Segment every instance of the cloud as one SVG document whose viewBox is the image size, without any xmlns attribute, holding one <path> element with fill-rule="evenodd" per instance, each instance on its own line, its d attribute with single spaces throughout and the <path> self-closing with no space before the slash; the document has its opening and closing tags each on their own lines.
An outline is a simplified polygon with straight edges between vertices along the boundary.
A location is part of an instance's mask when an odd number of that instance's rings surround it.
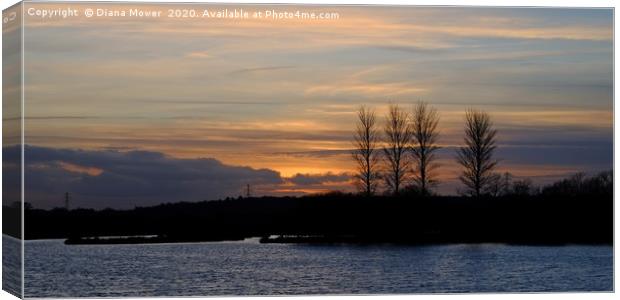
<svg viewBox="0 0 620 300">
<path fill-rule="evenodd" d="M 94 119 L 98 119 L 101 117 L 91 116 L 25 116 L 24 119 L 27 120 L 81 120 Z M 23 118 L 19 117 L 13 117 L 9 118 L 5 118 L 2 120 L 7 121 L 11 121 L 20 120 Z"/>
<path fill-rule="evenodd" d="M 157 152 L 147 151 L 111 151 L 75 150 L 28 146 L 25 149 L 25 179 L 26 201 L 30 202 L 36 207 L 48 207 L 61 206 L 64 192 L 69 192 L 72 196 L 72 207 L 82 207 L 103 208 L 107 207 L 122 208 L 153 205 L 165 202 L 212 200 L 231 196 L 235 197 L 241 194 L 246 184 L 257 185 L 275 185 L 283 183 L 279 173 L 272 170 L 227 165 L 213 158 L 183 159 L 174 158 Z M 9 158 L 18 154 L 20 147 L 5 147 L 4 152 Z"/>
<path fill-rule="evenodd" d="M 323 95 L 332 96 L 353 95 L 367 97 L 387 97 L 392 96 L 415 95 L 427 91 L 426 88 L 414 86 L 410 84 L 406 83 L 393 82 L 387 83 L 375 83 L 353 82 L 336 82 L 338 83 L 323 84 L 310 87 L 304 91 L 309 95 Z"/>
<path fill-rule="evenodd" d="M 384 46 L 380 45 L 375 48 L 380 49 L 394 51 L 409 53 L 417 54 L 421 53 L 428 54 L 435 54 L 442 51 L 441 47 L 429 48 L 425 47 L 421 47 L 413 45 L 390 45 Z"/>
<path fill-rule="evenodd" d="M 299 195 L 337 190 L 350 191 L 352 187 L 350 183 L 351 175 L 347 173 L 297 174 L 289 178 L 284 178 L 275 170 L 228 165 L 212 158 L 200 158 L 184 159 L 168 156 L 159 152 L 132 150 L 83 150 L 54 148 L 26 145 L 25 150 L 25 189 L 26 201 L 39 208 L 59 207 L 64 205 L 64 193 L 69 192 L 71 196 L 71 207 L 95 208 L 100 209 L 108 207 L 125 209 L 137 206 L 149 206 L 169 202 L 214 200 L 243 195 L 247 184 L 251 186 L 252 196 L 272 195 Z M 7 192 L 11 192 L 10 186 L 19 187 L 19 165 L 5 164 L 4 169 L 6 180 L 9 184 Z M 18 160 L 21 150 L 19 146 L 3 147 L 3 154 L 7 161 Z"/>
<path fill-rule="evenodd" d="M 99 168 L 93 167 L 83 166 L 77 165 L 70 163 L 60 161 L 62 162 L 58 162 L 59 166 L 63 169 L 70 172 L 80 174 L 85 174 L 91 176 L 98 176 L 102 174 L 103 170 Z"/>
<path fill-rule="evenodd" d="M 211 58 L 212 56 L 211 54 L 206 51 L 194 51 L 196 52 L 191 52 L 186 55 L 187 57 L 192 58 Z"/>
<path fill-rule="evenodd" d="M 345 173 L 336 174 L 329 172 L 325 174 L 297 174 L 288 179 L 291 182 L 297 185 L 322 185 L 326 183 L 340 183 L 347 182 L 351 180 L 351 174 Z"/>
<path fill-rule="evenodd" d="M 439 26 L 417 25 L 410 25 L 407 29 L 421 32 L 474 38 L 475 37 L 497 38 L 510 39 L 540 39 L 545 40 L 556 39 L 577 40 L 608 41 L 612 39 L 612 33 L 610 28 L 604 28 L 591 26 L 575 27 L 551 27 L 529 28 L 509 27 L 479 26 L 469 26 L 461 24 L 457 26 Z"/>
<path fill-rule="evenodd" d="M 236 74 L 234 75 L 241 74 L 250 73 L 254 73 L 261 72 L 259 73 L 274 71 L 290 69 L 296 68 L 293 66 L 269 66 L 267 67 L 263 67 L 245 68 L 241 69 L 231 72 L 231 74 Z"/>
<path fill-rule="evenodd" d="M 285 183 L 274 188 L 271 193 L 275 195 L 297 195 L 321 193 L 326 193 L 331 191 L 354 192 L 354 187 L 352 184 L 352 174 L 344 172 L 340 173 L 326 172 L 328 173 L 322 173 L 306 174 L 298 173 L 288 178 L 284 178 Z"/>
</svg>

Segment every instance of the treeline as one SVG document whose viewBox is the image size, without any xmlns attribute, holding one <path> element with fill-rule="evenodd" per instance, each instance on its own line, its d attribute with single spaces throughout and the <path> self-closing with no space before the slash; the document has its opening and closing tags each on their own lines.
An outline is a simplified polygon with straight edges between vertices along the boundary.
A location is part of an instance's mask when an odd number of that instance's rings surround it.
<svg viewBox="0 0 620 300">
<path fill-rule="evenodd" d="M 404 192 L 397 196 L 378 195 L 374 197 L 337 193 L 299 197 L 278 197 L 244 198 L 194 203 L 177 203 L 123 210 L 105 210 L 77 209 L 68 211 L 63 208 L 44 210 L 25 205 L 25 239 L 32 239 L 149 235 L 157 236 L 159 242 L 236 240 L 252 237 L 263 237 L 265 242 L 337 242 L 370 243 L 384 242 L 395 243 L 467 243 L 490 242 L 533 244 L 592 243 L 613 243 L 613 183 L 611 170 L 589 178 L 579 174 L 544 187 L 538 191 L 525 193 L 519 183 L 515 183 L 495 197 L 487 195 L 478 198 L 450 196 L 434 196 L 411 198 L 416 196 Z M 10 207 L 5 207 L 4 213 L 9 213 Z M 273 240 L 268 236 L 279 236 Z"/>
<path fill-rule="evenodd" d="M 398 195 L 404 191 L 424 196 L 434 195 L 433 189 L 438 185 L 437 170 L 440 166 L 437 162 L 436 152 L 440 149 L 439 143 L 440 133 L 438 125 L 440 120 L 437 110 L 424 102 L 418 102 L 410 112 L 394 104 L 390 104 L 381 129 L 374 110 L 365 106 L 360 106 L 354 138 L 354 148 L 352 155 L 357 165 L 356 184 L 360 193 L 367 196 L 375 195 L 382 190 L 384 195 Z M 495 157 L 497 131 L 493 127 L 493 123 L 488 113 L 479 110 L 468 109 L 465 114 L 465 120 L 463 144 L 455 153 L 455 160 L 463 169 L 458 178 L 465 187 L 459 192 L 464 195 L 479 197 L 492 195 L 497 196 L 501 189 L 505 189 L 506 180 L 512 180 L 512 175 L 508 174 L 501 175 L 495 171 L 498 163 Z M 531 189 L 531 181 L 514 182 L 521 188 Z"/>
</svg>

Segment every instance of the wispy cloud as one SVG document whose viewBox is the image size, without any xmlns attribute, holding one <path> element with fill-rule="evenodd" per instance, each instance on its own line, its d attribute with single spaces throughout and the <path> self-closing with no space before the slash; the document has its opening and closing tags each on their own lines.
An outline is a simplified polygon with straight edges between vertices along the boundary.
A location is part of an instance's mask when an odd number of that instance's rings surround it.
<svg viewBox="0 0 620 300">
<path fill-rule="evenodd" d="M 196 52 L 191 52 L 186 55 L 187 57 L 192 58 L 198 58 L 202 59 L 206 58 L 210 58 L 213 56 L 207 51 L 194 51 Z"/>
<path fill-rule="evenodd" d="M 268 66 L 266 67 L 261 67 L 245 68 L 233 71 L 230 74 L 234 75 L 252 73 L 262 73 L 266 72 L 282 70 L 291 69 L 295 68 L 295 66 Z"/>
<path fill-rule="evenodd" d="M 408 83 L 378 83 L 344 82 L 337 82 L 339 83 L 327 84 L 323 84 L 309 87 L 305 91 L 306 94 L 311 95 L 326 95 L 331 97 L 340 96 L 348 94 L 355 96 L 374 97 L 384 97 L 405 96 L 409 96 L 421 93 L 427 91 L 427 89 L 413 86 Z"/>
</svg>

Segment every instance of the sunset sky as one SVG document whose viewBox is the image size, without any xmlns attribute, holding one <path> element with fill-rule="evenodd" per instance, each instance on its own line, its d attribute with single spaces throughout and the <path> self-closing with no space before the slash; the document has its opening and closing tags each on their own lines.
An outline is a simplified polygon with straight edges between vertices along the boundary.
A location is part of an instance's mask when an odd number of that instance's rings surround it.
<svg viewBox="0 0 620 300">
<path fill-rule="evenodd" d="M 577 171 L 595 172 L 612 169 L 613 149 L 613 64 L 612 9 L 405 7 L 281 6 L 216 6 L 174 4 L 174 8 L 264 10 L 269 9 L 338 12 L 338 20 L 253 20 L 98 18 L 41 19 L 26 16 L 25 59 L 26 143 L 34 148 L 31 163 L 33 200 L 44 207 L 58 205 L 64 188 L 74 190 L 76 202 L 85 207 L 131 207 L 165 201 L 193 201 L 240 195 L 246 183 L 253 185 L 253 193 L 269 195 L 298 194 L 336 189 L 350 190 L 349 175 L 355 167 L 349 153 L 357 108 L 362 104 L 373 107 L 382 119 L 390 102 L 408 109 L 420 99 L 434 106 L 440 112 L 441 147 L 440 194 L 456 194 L 459 167 L 454 160 L 454 148 L 462 142 L 464 111 L 471 106 L 489 112 L 498 130 L 500 169 L 543 185 Z M 165 10 L 172 5 L 70 4 L 75 8 L 143 8 Z M 138 161 L 151 168 L 160 163 L 162 169 L 134 173 Z M 43 181 L 49 174 L 64 174 L 55 183 Z M 128 186 L 118 187 L 123 196 L 109 191 L 121 180 Z M 38 8 L 54 8 L 68 5 L 26 4 Z M 218 185 L 211 178 L 223 179 L 230 175 L 228 182 Z M 170 190 L 150 189 L 154 186 L 170 186 Z M 183 176 L 204 179 L 186 181 Z M 207 184 L 209 189 L 193 187 Z"/>
</svg>

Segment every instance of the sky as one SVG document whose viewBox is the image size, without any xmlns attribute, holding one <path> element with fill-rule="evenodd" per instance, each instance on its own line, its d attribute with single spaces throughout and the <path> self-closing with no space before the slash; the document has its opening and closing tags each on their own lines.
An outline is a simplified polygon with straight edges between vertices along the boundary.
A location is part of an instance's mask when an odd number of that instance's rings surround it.
<svg viewBox="0 0 620 300">
<path fill-rule="evenodd" d="M 165 11 L 169 8 L 227 9 L 338 12 L 338 20 L 204 19 L 82 17 L 45 19 L 25 16 L 25 132 L 31 155 L 26 153 L 28 191 L 36 207 L 60 206 L 65 189 L 73 191 L 76 205 L 87 207 L 130 207 L 164 202 L 205 200 L 239 196 L 250 183 L 253 195 L 297 195 L 334 190 L 352 191 L 350 176 L 356 167 L 350 153 L 357 109 L 361 104 L 374 108 L 382 121 L 390 102 L 408 110 L 420 99 L 435 107 L 440 115 L 439 194 L 456 194 L 460 169 L 454 158 L 455 148 L 462 144 L 465 109 L 474 108 L 489 112 L 498 131 L 498 172 L 508 172 L 542 185 L 580 171 L 591 173 L 612 169 L 613 152 L 613 40 L 612 33 L 613 11 L 609 9 L 436 7 L 278 6 L 207 5 L 88 4 L 95 9 L 123 10 L 135 8 Z M 65 8 L 67 4 L 28 4 L 27 8 Z M 73 8 L 84 9 L 87 4 L 71 4 Z"/>
</svg>

